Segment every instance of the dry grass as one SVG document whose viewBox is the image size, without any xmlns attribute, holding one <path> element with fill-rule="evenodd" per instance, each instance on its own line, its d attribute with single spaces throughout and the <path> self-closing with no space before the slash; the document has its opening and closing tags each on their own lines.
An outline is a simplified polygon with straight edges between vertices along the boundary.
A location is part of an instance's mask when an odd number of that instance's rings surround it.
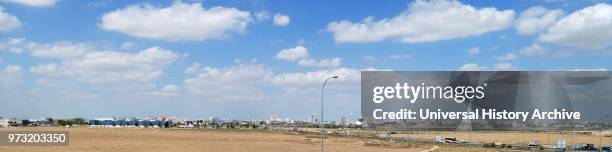
<svg viewBox="0 0 612 152">
<path fill-rule="evenodd" d="M 80 152 L 85 151 L 263 151 L 267 152 L 272 151 L 310 152 L 320 150 L 320 143 L 319 136 L 314 134 L 309 135 L 255 130 L 202 129 L 179 129 L 125 128 L 0 128 L 0 131 L 9 130 L 34 130 L 41 131 L 64 130 L 70 132 L 70 146 L 46 147 L 0 147 L 0 151 L 55 151 L 59 152 L 70 151 Z M 325 150 L 330 151 L 349 151 L 353 152 L 368 151 L 392 151 L 413 152 L 428 150 L 439 152 L 454 151 L 499 151 L 499 149 L 490 149 L 479 147 L 470 147 L 447 144 L 438 144 L 418 142 L 397 143 L 359 138 L 341 137 L 327 137 L 325 141 Z M 514 143 L 518 140 L 521 144 L 529 141 L 538 140 L 546 145 L 547 135 L 543 133 L 483 132 L 474 132 L 471 136 L 476 142 L 491 142 Z M 412 138 L 427 140 L 433 140 L 436 135 L 457 137 L 460 141 L 469 139 L 469 135 L 465 132 L 426 132 L 417 134 L 400 134 L 395 136 L 408 136 Z M 598 144 L 600 137 L 592 135 L 578 135 L 574 136 L 559 134 L 551 134 L 551 142 L 556 142 L 556 139 L 564 139 L 571 143 L 591 143 Z M 604 137 L 603 144 L 612 144 L 610 139 Z M 438 148 L 432 149 L 435 145 Z"/>
<path fill-rule="evenodd" d="M 496 142 L 510 144 L 525 144 L 531 141 L 540 141 L 541 144 L 556 144 L 558 140 L 566 140 L 567 144 L 581 144 L 590 143 L 599 146 L 600 137 L 596 135 L 581 135 L 577 134 L 575 135 L 556 133 L 551 133 L 550 135 L 545 132 L 536 133 L 520 132 L 471 132 L 471 138 L 474 141 L 484 143 L 491 143 Z M 417 139 L 428 140 L 433 140 L 437 134 L 443 137 L 455 137 L 459 140 L 465 141 L 469 141 L 470 135 L 468 132 L 425 132 L 427 133 L 411 134 L 400 134 L 394 136 L 404 137 L 408 137 Z M 612 138 L 603 136 L 601 139 L 603 145 L 612 145 Z"/>
<path fill-rule="evenodd" d="M 272 151 L 311 152 L 320 150 L 319 140 L 318 136 L 293 134 L 276 132 L 236 130 L 194 129 L 153 129 L 131 128 L 1 128 L 0 130 L 65 130 L 70 132 L 70 146 L 44 147 L 0 147 L 0 151 L 55 151 L 59 152 L 70 151 L 80 152 L 85 151 L 263 151 L 267 152 Z M 356 152 L 363 151 L 419 151 L 431 148 L 431 145 L 415 144 L 404 144 L 400 145 L 374 140 L 356 138 L 330 137 L 325 140 L 325 149 L 329 151 L 352 151 Z"/>
</svg>

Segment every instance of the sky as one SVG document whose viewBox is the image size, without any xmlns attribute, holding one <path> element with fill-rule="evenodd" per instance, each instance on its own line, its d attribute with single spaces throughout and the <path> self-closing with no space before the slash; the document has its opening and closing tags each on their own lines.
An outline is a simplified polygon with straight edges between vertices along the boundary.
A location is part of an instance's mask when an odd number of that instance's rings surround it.
<svg viewBox="0 0 612 152">
<path fill-rule="evenodd" d="M 367 70 L 447 71 L 460 70 L 608 70 L 612 68 L 612 5 L 609 0 L 571 0 L 463 1 L 446 0 L 416 1 L 280 1 L 223 1 L 219 0 L 193 1 L 153 1 L 117 0 L 85 1 L 71 0 L 0 0 L 0 116 L 7 117 L 34 118 L 47 117 L 62 118 L 85 117 L 141 117 L 165 115 L 189 118 L 207 118 L 213 116 L 229 119 L 267 119 L 274 114 L 286 118 L 306 120 L 310 115 L 320 110 L 321 85 L 328 76 L 339 75 L 339 79 L 330 80 L 325 89 L 326 118 L 337 119 L 344 115 L 360 115 L 360 71 Z"/>
</svg>

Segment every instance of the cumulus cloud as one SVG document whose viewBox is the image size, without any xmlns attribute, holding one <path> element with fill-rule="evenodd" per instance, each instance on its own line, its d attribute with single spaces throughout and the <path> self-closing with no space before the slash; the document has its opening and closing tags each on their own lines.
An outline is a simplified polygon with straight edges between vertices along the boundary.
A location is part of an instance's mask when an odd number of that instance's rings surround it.
<svg viewBox="0 0 612 152">
<path fill-rule="evenodd" d="M 194 63 L 189 67 L 187 69 L 186 68 L 184 72 L 188 74 L 194 74 L 198 72 L 199 72 L 200 68 L 201 68 L 201 64 L 196 62 L 197 63 Z"/>
<path fill-rule="evenodd" d="M 159 91 L 154 92 L 152 93 L 153 95 L 164 96 L 172 96 L 177 95 L 181 88 L 173 84 L 167 84 Z"/>
<path fill-rule="evenodd" d="M 467 63 L 463 65 L 457 70 L 462 71 L 478 71 L 497 70 L 511 70 L 513 69 L 512 64 L 508 63 L 501 63 L 495 64 L 492 68 L 488 66 L 476 64 L 477 63 Z"/>
<path fill-rule="evenodd" d="M 497 70 L 511 70 L 512 68 L 512 64 L 508 63 L 499 63 L 495 65 L 494 69 Z"/>
<path fill-rule="evenodd" d="M 540 56 L 540 57 L 544 56 L 548 54 L 548 49 L 545 47 L 538 45 L 540 44 L 535 43 L 529 46 L 524 47 L 520 49 L 520 53 L 524 55 L 532 57 L 533 56 Z"/>
<path fill-rule="evenodd" d="M 308 66 L 329 67 L 336 67 L 340 65 L 341 63 L 341 59 L 339 58 L 334 58 L 318 59 L 320 60 L 310 58 L 309 53 L 307 48 L 303 46 L 297 46 L 293 48 L 284 49 L 278 52 L 275 57 L 278 59 L 288 61 L 297 61 L 297 64 L 301 66 Z"/>
<path fill-rule="evenodd" d="M 7 87 L 7 88 L 16 86 L 15 85 L 15 84 L 19 84 L 22 76 L 22 68 L 21 66 L 12 64 L 7 66 L 2 70 L 0 70 L 0 87 Z M 2 91 L 14 91 L 11 89 L 6 89 Z"/>
<path fill-rule="evenodd" d="M 474 47 L 467 49 L 468 55 L 476 55 L 480 53 L 480 47 Z"/>
<path fill-rule="evenodd" d="M 608 69 L 606 68 L 580 68 L 576 69 L 568 69 L 565 71 L 608 71 Z"/>
<path fill-rule="evenodd" d="M 478 64 L 474 63 L 467 63 L 463 65 L 457 70 L 464 71 L 473 71 L 484 70 L 488 68 L 487 66 L 482 66 Z"/>
<path fill-rule="evenodd" d="M 122 42 L 121 48 L 124 49 L 132 49 L 136 47 L 137 45 L 136 43 L 130 42 L 124 42 L 123 44 Z"/>
<path fill-rule="evenodd" d="M 188 93 L 205 97 L 210 101 L 253 101 L 262 100 L 265 95 L 261 88 L 273 74 L 268 68 L 260 64 L 242 64 L 223 68 L 206 67 L 202 68 L 192 67 L 192 76 L 183 81 L 185 87 Z"/>
<path fill-rule="evenodd" d="M 95 47 L 91 45 L 84 45 L 85 48 L 91 48 L 80 55 L 69 57 L 61 57 L 53 56 L 53 60 L 42 59 L 47 63 L 32 66 L 27 69 L 31 73 L 36 85 L 32 93 L 43 96 L 51 96 L 60 100 L 72 101 L 86 98 L 89 100 L 97 100 L 101 98 L 106 98 L 106 100 L 131 101 L 129 98 L 134 98 L 145 97 L 156 91 L 161 95 L 171 95 L 171 87 L 157 88 L 155 84 L 157 80 L 164 76 L 166 68 L 172 63 L 179 59 L 179 55 L 170 50 L 154 47 L 141 50 L 119 51 L 114 51 Z M 25 87 L 19 80 L 25 73 L 15 71 L 24 71 L 21 67 L 10 66 L 0 71 L 0 85 L 17 85 L 21 87 Z M 23 46 L 24 52 L 34 52 L 29 49 L 37 49 L 42 47 L 32 47 L 34 43 L 37 46 L 52 46 L 59 43 L 39 43 L 26 41 L 19 44 Z M 35 56 L 31 56 L 38 59 L 52 57 L 50 56 Z M 61 42 L 61 44 L 69 44 L 73 45 L 82 43 L 66 42 Z M 61 48 L 70 50 L 74 47 L 63 47 Z"/>
<path fill-rule="evenodd" d="M 545 32 L 538 37 L 539 41 L 551 43 L 566 46 L 588 49 L 601 49 L 612 45 L 612 19 L 612 5 L 601 3 L 576 11 L 560 19 L 555 23 Z"/>
<path fill-rule="evenodd" d="M 40 74 L 52 73 L 57 71 L 58 69 L 58 65 L 56 64 L 40 64 L 42 65 L 38 65 L 34 67 L 32 67 L 30 68 L 30 72 Z"/>
<path fill-rule="evenodd" d="M 61 64 L 50 63 L 38 65 L 30 68 L 30 72 L 44 75 L 50 78 L 76 80 L 81 82 L 94 83 L 147 83 L 160 77 L 163 73 L 166 66 L 178 59 L 179 55 L 169 50 L 163 49 L 159 47 L 151 47 L 138 52 L 131 53 L 114 51 L 96 51 L 93 49 L 82 49 L 84 48 L 93 48 L 84 44 L 73 45 L 76 43 L 67 42 L 63 43 L 40 44 L 33 42 L 27 42 L 31 44 L 28 48 L 34 57 L 47 58 L 54 58 L 61 59 Z"/>
<path fill-rule="evenodd" d="M 267 11 L 258 11 L 260 12 L 256 12 L 255 15 L 255 20 L 259 22 L 270 19 L 270 13 Z"/>
<path fill-rule="evenodd" d="M 87 53 L 83 57 L 69 60 L 63 62 L 63 69 L 62 74 L 74 77 L 79 80 L 96 83 L 113 82 L 147 82 L 159 78 L 163 73 L 166 66 L 178 59 L 178 55 L 172 51 L 156 47 L 151 47 L 136 53 L 130 53 L 110 51 L 99 51 Z"/>
<path fill-rule="evenodd" d="M 327 29 L 333 33 L 336 42 L 343 43 L 349 42 L 358 43 L 375 42 L 390 39 L 398 39 L 403 42 L 413 43 L 434 41 L 461 38 L 478 35 L 489 32 L 501 30 L 511 26 L 514 18 L 514 10 L 505 10 L 501 11 L 491 7 L 481 8 L 476 8 L 472 6 L 463 4 L 457 1 L 451 0 L 437 0 L 429 1 L 417 0 L 405 11 L 396 16 L 375 21 L 373 17 L 368 17 L 359 22 L 353 22 L 346 20 L 332 22 L 328 24 Z"/>
<path fill-rule="evenodd" d="M 18 65 L 9 65 L 5 68 L 5 72 L 10 73 L 20 73 L 22 71 L 22 67 Z"/>
<path fill-rule="evenodd" d="M 273 21 L 274 25 L 281 26 L 285 26 L 289 24 L 290 23 L 290 19 L 289 16 L 279 13 L 278 13 L 273 16 Z"/>
<path fill-rule="evenodd" d="M 306 101 L 310 101 L 314 94 L 318 94 L 321 85 L 325 79 L 335 75 L 340 77 L 333 80 L 335 88 L 333 92 L 350 96 L 352 100 L 358 99 L 358 96 L 351 96 L 358 92 L 360 77 L 360 69 L 342 68 L 314 71 L 304 72 L 274 73 L 265 65 L 254 63 L 242 64 L 238 64 L 227 67 L 218 67 L 204 66 L 194 63 L 192 66 L 186 69 L 190 74 L 183 82 L 183 86 L 188 94 L 198 97 L 203 97 L 203 100 L 217 102 L 241 102 L 286 101 L 287 98 L 294 98 L 301 102 Z M 330 98 L 340 99 L 339 95 L 330 95 Z"/>
<path fill-rule="evenodd" d="M 514 60 L 518 59 L 518 57 L 515 53 L 512 52 L 499 56 L 494 57 L 497 59 L 495 60 L 502 61 L 507 61 Z"/>
<path fill-rule="evenodd" d="M 188 4 L 181 2 L 175 2 L 170 6 L 161 8 L 147 4 L 133 5 L 104 14 L 101 18 L 101 23 L 98 25 L 103 29 L 122 33 L 137 37 L 152 39 L 175 41 L 188 40 L 202 40 L 223 38 L 233 33 L 244 33 L 248 24 L 253 21 L 250 12 L 246 11 L 242 11 L 235 8 L 218 7 L 204 8 L 200 3 Z"/>
<path fill-rule="evenodd" d="M 15 3 L 18 4 L 25 5 L 33 7 L 45 7 L 54 6 L 56 2 L 60 1 L 58 0 L 0 0 L 0 1 L 5 2 Z"/>
<path fill-rule="evenodd" d="M 297 46 L 293 48 L 284 49 L 279 52 L 276 54 L 276 58 L 279 59 L 289 61 L 295 61 L 301 59 L 308 58 L 309 56 L 308 49 L 303 46 Z"/>
<path fill-rule="evenodd" d="M 412 59 L 414 55 L 410 54 L 409 54 L 403 53 L 405 54 L 395 54 L 389 55 L 389 59 L 397 60 L 404 59 Z"/>
<path fill-rule="evenodd" d="M 307 58 L 308 59 L 302 59 L 298 61 L 298 65 L 303 66 L 311 66 L 328 67 L 336 67 L 340 65 L 341 63 L 341 59 L 339 58 L 321 59 L 319 60 Z"/>
<path fill-rule="evenodd" d="M 0 32 L 6 32 L 11 31 L 21 26 L 21 24 L 20 20 L 16 17 L 4 11 L 4 10 L 1 6 L 0 9 Z"/>
<path fill-rule="evenodd" d="M 561 17 L 562 17 L 563 13 L 560 9 L 550 10 L 540 6 L 534 6 L 536 7 L 531 7 L 521 13 L 520 17 L 517 19 L 515 27 L 519 35 L 528 35 L 536 33 L 547 29 L 551 26 Z"/>
<path fill-rule="evenodd" d="M 25 38 L 12 38 L 0 43 L 0 50 L 7 50 L 11 52 L 17 53 L 19 54 L 23 52 L 26 42 L 25 44 L 26 40 Z"/>
<path fill-rule="evenodd" d="M 270 83 L 281 86 L 284 90 L 291 91 L 301 91 L 309 89 L 319 88 L 325 79 L 335 75 L 340 77 L 334 82 L 346 85 L 359 85 L 360 75 L 360 70 L 348 68 L 339 68 L 332 70 L 326 70 L 307 72 L 303 72 L 287 73 L 279 74 L 270 79 Z"/>
<path fill-rule="evenodd" d="M 49 44 L 42 44 L 31 42 L 26 46 L 30 51 L 32 56 L 46 58 L 67 59 L 81 56 L 88 52 L 92 50 L 88 45 L 83 43 L 61 42 Z"/>
<path fill-rule="evenodd" d="M 0 44 L 0 49 L 5 49 L 9 51 L 17 53 L 21 53 L 26 50 L 31 53 L 32 56 L 37 57 L 43 58 L 62 59 L 68 59 L 82 56 L 88 52 L 92 51 L 93 49 L 90 45 L 83 43 L 76 43 L 65 41 L 61 42 L 49 43 L 40 43 L 29 41 L 25 38 L 12 38 Z"/>
</svg>

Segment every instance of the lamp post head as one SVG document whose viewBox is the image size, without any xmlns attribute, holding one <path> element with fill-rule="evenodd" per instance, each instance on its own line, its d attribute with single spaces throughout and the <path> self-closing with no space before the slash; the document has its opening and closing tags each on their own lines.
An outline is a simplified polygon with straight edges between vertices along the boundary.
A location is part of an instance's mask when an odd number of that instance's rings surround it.
<svg viewBox="0 0 612 152">
<path fill-rule="evenodd" d="M 338 76 L 334 76 L 331 78 L 340 78 Z"/>
</svg>

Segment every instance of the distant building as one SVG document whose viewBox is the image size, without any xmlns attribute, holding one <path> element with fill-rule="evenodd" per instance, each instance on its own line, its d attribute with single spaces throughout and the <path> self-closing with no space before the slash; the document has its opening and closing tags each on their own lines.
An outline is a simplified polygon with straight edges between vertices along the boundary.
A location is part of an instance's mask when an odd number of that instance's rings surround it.
<svg viewBox="0 0 612 152">
<path fill-rule="evenodd" d="M 91 125 L 98 126 L 113 126 L 114 122 L 114 118 L 94 118 L 94 119 L 89 121 L 90 126 Z"/>
<path fill-rule="evenodd" d="M 274 114 L 270 116 L 270 120 L 268 121 L 273 122 L 278 122 L 282 121 L 281 118 L 276 114 Z"/>
<path fill-rule="evenodd" d="M 319 122 L 319 118 L 317 113 L 312 113 L 310 118 L 310 122 L 313 123 L 318 123 Z"/>
<path fill-rule="evenodd" d="M 9 119 L 4 119 L 0 118 L 0 127 L 3 128 L 9 127 Z"/>
<path fill-rule="evenodd" d="M 143 127 L 164 128 L 168 128 L 172 127 L 173 123 L 173 121 L 171 120 L 167 120 L 167 118 L 160 117 L 156 119 L 145 118 L 145 119 L 126 118 L 122 119 L 108 118 L 95 118 L 91 120 L 89 120 L 89 125 L 92 126 L 116 127 Z M 160 120 L 162 118 L 165 120 Z"/>
</svg>

